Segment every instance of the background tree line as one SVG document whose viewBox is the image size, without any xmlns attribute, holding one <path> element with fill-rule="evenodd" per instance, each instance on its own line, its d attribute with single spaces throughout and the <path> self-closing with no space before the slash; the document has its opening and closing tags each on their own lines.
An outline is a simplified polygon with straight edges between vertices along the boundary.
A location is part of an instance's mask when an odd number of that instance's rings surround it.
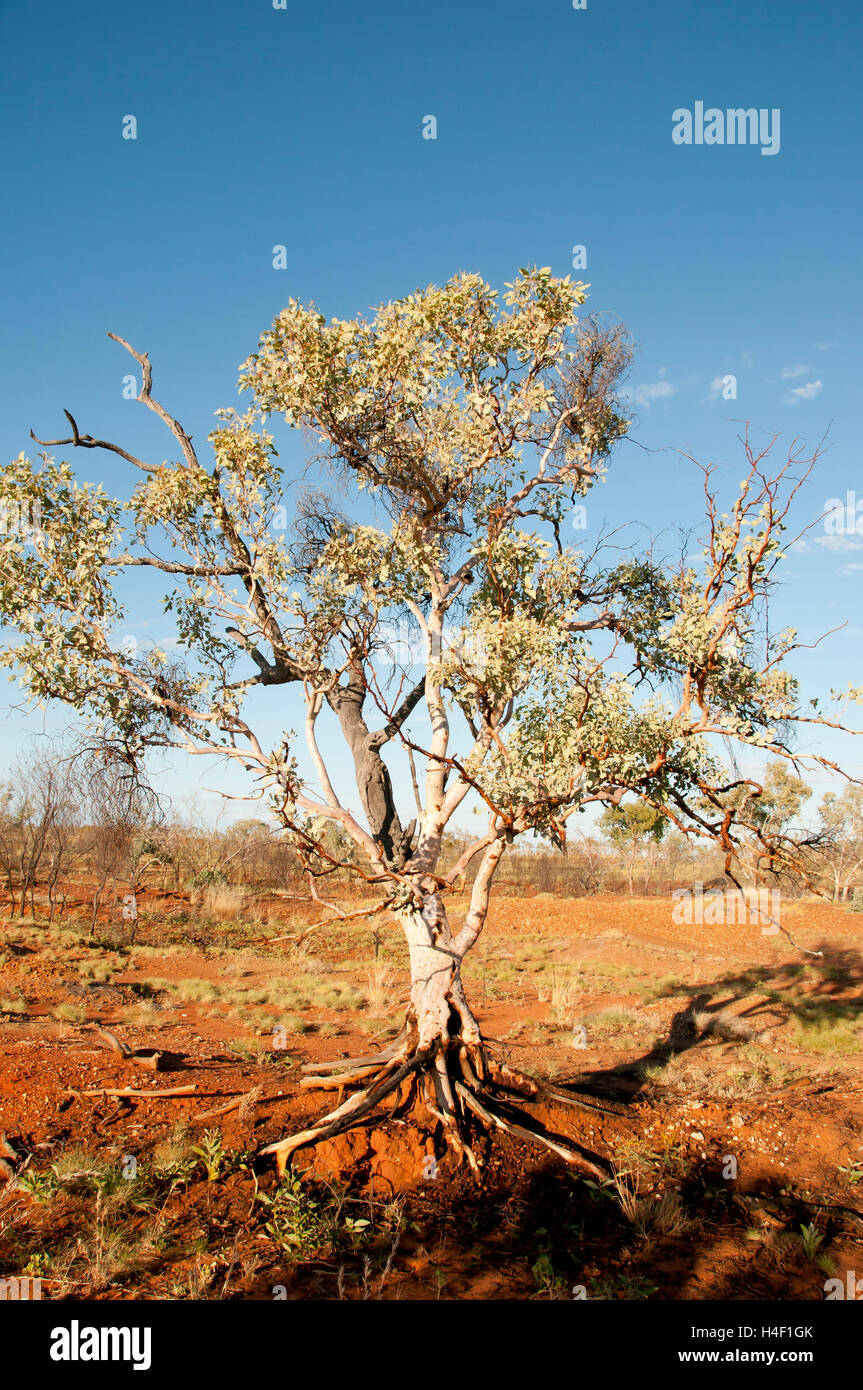
<svg viewBox="0 0 863 1390">
<path fill-rule="evenodd" d="M 199 898 L 221 887 L 308 897 L 310 868 L 320 895 L 361 896 L 362 888 L 350 871 L 352 847 L 336 827 L 326 831 L 330 861 L 303 859 L 274 821 L 252 816 L 226 824 L 212 823 L 194 800 L 181 810 L 168 810 L 153 789 L 128 771 L 115 750 L 102 744 L 61 747 L 41 741 L 26 748 L 0 787 L 0 868 L 9 916 L 62 916 L 70 903 L 89 902 L 93 927 L 101 908 L 119 908 L 144 890 Z M 529 843 L 511 851 L 495 892 L 506 895 L 581 897 L 599 894 L 666 895 L 675 887 L 714 881 L 723 874 L 722 852 L 686 838 L 648 805 L 626 802 L 606 810 L 592 828 L 571 833 L 563 851 Z M 808 833 L 811 879 L 832 901 L 849 901 L 863 880 L 863 787 L 848 783 L 841 792 L 825 793 L 817 810 L 817 826 Z M 782 763 L 768 763 L 756 818 L 774 831 L 792 830 L 812 790 Z M 471 839 L 470 832 L 451 832 L 445 839 L 443 865 L 456 863 Z M 745 868 L 748 882 L 765 882 L 770 872 L 754 848 Z"/>
</svg>

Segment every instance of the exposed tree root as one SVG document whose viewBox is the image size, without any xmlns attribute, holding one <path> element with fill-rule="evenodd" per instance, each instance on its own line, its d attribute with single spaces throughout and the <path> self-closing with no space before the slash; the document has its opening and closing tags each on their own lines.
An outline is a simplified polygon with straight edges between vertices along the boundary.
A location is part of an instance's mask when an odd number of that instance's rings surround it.
<svg viewBox="0 0 863 1390">
<path fill-rule="evenodd" d="M 305 1072 L 333 1072 L 367 1066 L 377 1067 L 383 1061 L 390 1060 L 399 1050 L 399 1038 L 389 1046 L 375 1053 L 360 1057 L 338 1059 L 334 1061 L 309 1063 L 303 1064 L 299 1070 Z"/>
<path fill-rule="evenodd" d="M 516 1072 L 488 1054 L 482 1043 L 451 1035 L 421 1046 L 415 1029 L 407 1029 L 406 1034 L 376 1056 L 348 1059 L 315 1066 L 314 1070 L 324 1074 L 305 1077 L 300 1084 L 304 1089 L 338 1089 L 340 1104 L 304 1130 L 262 1148 L 261 1155 L 275 1155 L 279 1175 L 283 1174 L 294 1151 L 336 1136 L 365 1121 L 388 1097 L 394 1097 L 391 1116 L 403 1114 L 421 1102 L 441 1127 L 443 1138 L 454 1154 L 478 1175 L 481 1165 L 471 1141 L 477 1135 L 497 1130 L 542 1146 L 585 1173 L 601 1179 L 609 1175 L 600 1158 L 572 1140 L 548 1133 L 519 1111 L 518 1103 L 549 1099 L 591 1110 L 603 1110 L 577 1097 L 544 1088 L 535 1081 Z M 341 1091 L 359 1083 L 363 1087 L 343 1101 Z"/>
<path fill-rule="evenodd" d="M 557 1103 L 611 1116 L 619 1116 L 626 1113 L 622 1108 L 611 1108 L 598 1102 L 580 1095 L 561 1091 L 557 1088 L 547 1087 L 541 1087 L 542 1096 Z"/>
</svg>

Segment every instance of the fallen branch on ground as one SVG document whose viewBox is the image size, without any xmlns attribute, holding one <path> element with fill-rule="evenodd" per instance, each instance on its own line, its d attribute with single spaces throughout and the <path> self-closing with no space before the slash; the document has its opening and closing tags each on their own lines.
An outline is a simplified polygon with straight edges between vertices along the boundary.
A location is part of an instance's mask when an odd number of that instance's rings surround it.
<svg viewBox="0 0 863 1390">
<path fill-rule="evenodd" d="M 259 1087 L 255 1087 L 248 1091 L 237 1095 L 222 1105 L 190 1117 L 192 1122 L 201 1122 L 216 1118 L 247 1106 L 250 1107 L 260 1103 L 266 1098 L 261 1095 Z"/>
<path fill-rule="evenodd" d="M 123 1059 L 150 1070 L 156 1071 L 160 1070 L 160 1063 L 164 1053 L 157 1049 L 152 1050 L 140 1049 L 133 1050 L 116 1037 L 114 1033 L 97 1026 L 95 1030 L 98 1036 L 107 1043 L 111 1051 Z"/>
<path fill-rule="evenodd" d="M 158 1098 L 169 1098 L 186 1096 L 196 1093 L 197 1087 L 194 1083 L 190 1085 L 161 1090 L 127 1088 L 96 1088 L 78 1089 L 70 1088 L 64 1091 L 64 1095 L 76 1097 L 85 1096 L 109 1097 Z"/>
</svg>

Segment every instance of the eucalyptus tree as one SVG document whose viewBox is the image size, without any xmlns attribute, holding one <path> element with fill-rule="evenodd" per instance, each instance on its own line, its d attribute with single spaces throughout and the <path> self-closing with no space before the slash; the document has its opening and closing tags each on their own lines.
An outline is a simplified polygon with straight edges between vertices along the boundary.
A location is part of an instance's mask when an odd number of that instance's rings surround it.
<svg viewBox="0 0 863 1390">
<path fill-rule="evenodd" d="M 598 823 L 612 844 L 622 855 L 629 893 L 633 895 L 633 882 L 637 857 L 642 853 L 656 847 L 662 841 L 668 822 L 662 812 L 639 802 L 610 806 L 603 813 Z M 653 868 L 653 860 L 648 857 L 645 863 L 645 891 Z"/>
<path fill-rule="evenodd" d="M 824 850 L 827 871 L 832 880 L 832 895 L 834 900 L 847 901 L 854 879 L 859 876 L 863 867 L 863 787 L 857 784 L 847 784 L 839 795 L 830 791 L 824 795 L 819 808 L 820 820 L 824 830 Z"/>
<path fill-rule="evenodd" d="M 575 1141 L 563 1143 L 523 1118 L 517 1102 L 537 1093 L 537 1084 L 512 1072 L 484 1039 L 462 979 L 462 964 L 484 929 L 495 872 L 512 842 L 531 833 L 563 847 L 569 821 L 588 806 L 635 797 L 691 836 L 718 844 L 730 869 L 742 839 L 759 834 L 773 855 L 794 863 L 793 841 L 751 821 L 729 792 L 748 782 L 725 767 L 727 743 L 791 759 L 793 722 L 807 717 L 787 665 L 795 634 L 766 632 L 763 620 L 795 481 L 796 454 L 773 475 L 745 437 L 745 476 L 727 512 L 721 515 L 710 468 L 703 469 L 707 517 L 702 559 L 672 563 L 571 545 L 573 509 L 600 479 L 629 424 L 620 393 L 632 353 L 624 331 L 578 315 L 586 287 L 535 268 L 522 270 L 500 295 L 475 274 L 464 274 L 350 320 L 331 319 L 292 298 L 241 368 L 250 408 L 220 410 L 205 461 L 180 423 L 153 397 L 150 359 L 117 337 L 140 365 L 142 403 L 168 426 L 178 457 L 158 464 L 79 430 L 39 445 L 110 451 L 141 477 L 122 500 L 76 479 L 68 462 L 19 456 L 2 473 L 2 495 L 41 505 L 39 530 L 4 538 L 0 611 L 17 636 L 5 657 L 34 699 L 65 701 L 111 732 L 133 762 L 154 746 L 225 756 L 265 789 L 322 905 L 327 875 L 350 871 L 365 887 L 364 914 L 387 910 L 406 937 L 412 978 L 407 1013 L 395 1041 L 373 1056 L 332 1065 L 349 1098 L 307 1128 L 267 1147 L 283 1168 L 293 1150 L 349 1128 L 385 1101 L 426 1104 L 457 1154 L 478 1165 L 478 1135 L 492 1126 L 538 1139 L 575 1164 L 595 1166 Z M 129 653 L 121 642 L 124 579 L 136 572 L 170 584 L 163 603 L 175 626 L 179 656 L 155 648 Z M 302 497 L 291 539 L 278 529 L 285 482 L 268 424 L 274 416 L 319 443 L 320 478 Z M 256 716 L 266 696 L 286 726 L 288 690 L 301 697 L 304 777 L 293 731 L 265 740 Z M 482 809 L 481 828 L 453 863 L 441 860 L 446 828 L 472 804 Z M 338 735 L 349 755 L 356 788 L 341 787 L 330 751 Z"/>
</svg>

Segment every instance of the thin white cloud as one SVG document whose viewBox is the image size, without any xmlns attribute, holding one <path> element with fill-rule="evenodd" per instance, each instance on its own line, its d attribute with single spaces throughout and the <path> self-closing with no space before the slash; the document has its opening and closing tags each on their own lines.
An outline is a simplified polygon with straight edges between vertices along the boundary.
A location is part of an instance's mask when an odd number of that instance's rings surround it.
<svg viewBox="0 0 863 1390">
<path fill-rule="evenodd" d="M 699 404 L 710 403 L 715 403 L 721 399 L 736 399 L 736 395 L 727 398 L 722 395 L 723 389 L 730 380 L 734 381 L 736 390 L 736 377 L 731 374 L 714 377 L 709 385 L 707 394 L 700 398 Z"/>
<path fill-rule="evenodd" d="M 653 383 L 644 383 L 637 386 L 632 394 L 632 399 L 639 405 L 650 408 L 652 401 L 669 397 L 676 393 L 677 387 L 665 380 L 659 380 Z"/>
<path fill-rule="evenodd" d="M 826 535 L 812 538 L 816 544 L 823 546 L 828 550 L 839 551 L 859 550 L 863 549 L 863 539 L 856 539 L 841 535 Z"/>
<path fill-rule="evenodd" d="M 819 395 L 823 387 L 822 381 L 820 380 L 806 383 L 804 386 L 792 389 L 785 397 L 786 402 L 793 403 L 803 400 L 811 400 Z"/>
<path fill-rule="evenodd" d="M 804 365 L 795 365 L 782 368 L 779 375 L 781 379 L 795 379 L 812 371 L 811 367 Z"/>
<path fill-rule="evenodd" d="M 716 376 L 711 382 L 709 388 L 709 399 L 717 399 L 722 388 L 723 384 L 723 376 Z"/>
</svg>

